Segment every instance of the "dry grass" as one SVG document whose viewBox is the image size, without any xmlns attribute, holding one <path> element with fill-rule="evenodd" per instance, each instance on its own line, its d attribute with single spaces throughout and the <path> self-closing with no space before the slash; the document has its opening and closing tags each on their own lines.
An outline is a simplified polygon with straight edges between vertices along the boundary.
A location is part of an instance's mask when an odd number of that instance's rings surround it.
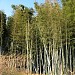
<svg viewBox="0 0 75 75">
<path fill-rule="evenodd" d="M 8 72 L 4 71 L 2 75 L 40 75 L 38 74 L 32 74 L 23 72 L 13 71 L 6 71 Z"/>
<path fill-rule="evenodd" d="M 27 73 L 24 71 L 18 71 L 15 69 L 11 70 L 13 69 L 7 67 L 5 64 L 6 60 L 5 61 L 5 56 L 0 56 L 0 75 L 38 75 L 40 74 L 35 74 Z"/>
<path fill-rule="evenodd" d="M 17 71 L 14 67 L 13 69 L 9 68 L 6 64 L 6 61 L 8 64 L 8 60 L 7 62 L 8 58 L 4 56 L 0 56 L 0 75 L 40 75 L 38 74 L 27 73 L 26 71 Z"/>
<path fill-rule="evenodd" d="M 3 63 L 2 60 L 2 56 L 0 56 L 0 75 L 2 75 L 2 70 L 3 66 L 2 68 Z"/>
</svg>

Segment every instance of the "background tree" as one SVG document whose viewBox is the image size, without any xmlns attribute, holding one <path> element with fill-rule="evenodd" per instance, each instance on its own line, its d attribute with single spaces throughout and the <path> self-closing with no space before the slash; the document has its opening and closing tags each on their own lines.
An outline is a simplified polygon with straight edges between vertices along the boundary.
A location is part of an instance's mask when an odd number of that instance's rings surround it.
<svg viewBox="0 0 75 75">
<path fill-rule="evenodd" d="M 7 37 L 6 33 L 7 35 L 6 22 L 6 13 L 5 15 L 3 11 L 0 11 L 0 40 L 1 44 L 0 42 L 1 49 L 1 53 L 4 54 L 5 52 L 6 50 L 7 52 Z"/>
</svg>

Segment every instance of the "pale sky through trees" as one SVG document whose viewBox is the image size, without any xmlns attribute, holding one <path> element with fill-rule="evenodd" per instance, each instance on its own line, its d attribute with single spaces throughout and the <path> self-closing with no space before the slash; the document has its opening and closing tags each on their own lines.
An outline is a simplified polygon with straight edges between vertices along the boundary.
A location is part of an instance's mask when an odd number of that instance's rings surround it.
<svg viewBox="0 0 75 75">
<path fill-rule="evenodd" d="M 30 7 L 34 8 L 34 1 L 38 1 L 36 2 L 41 3 L 45 2 L 45 0 L 0 0 L 0 10 L 4 11 L 7 15 L 8 16 L 12 15 L 12 10 L 11 6 L 12 4 L 19 5 L 17 4 L 22 4 L 30 8 L 32 8 Z M 59 0 L 58 0 L 59 2 L 61 1 Z"/>
<path fill-rule="evenodd" d="M 0 10 L 2 10 L 8 15 L 6 16 L 10 16 L 12 14 L 12 10 L 11 6 L 12 4 L 19 5 L 17 4 L 22 4 L 30 8 L 32 7 L 33 9 L 34 5 L 34 1 L 36 1 L 34 0 L 0 0 Z M 41 3 L 45 2 L 43 1 L 45 0 L 35 0 L 38 2 Z"/>
</svg>

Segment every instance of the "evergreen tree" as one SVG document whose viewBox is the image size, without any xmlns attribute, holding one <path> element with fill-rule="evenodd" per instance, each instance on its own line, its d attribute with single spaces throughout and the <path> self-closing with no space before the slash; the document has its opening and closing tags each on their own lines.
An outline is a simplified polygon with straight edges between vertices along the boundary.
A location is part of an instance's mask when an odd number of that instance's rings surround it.
<svg viewBox="0 0 75 75">
<path fill-rule="evenodd" d="M 0 44 L 1 48 L 1 52 L 3 55 L 6 50 L 7 52 L 7 37 L 6 33 L 7 35 L 6 22 L 6 14 L 2 11 L 0 11 Z"/>
</svg>

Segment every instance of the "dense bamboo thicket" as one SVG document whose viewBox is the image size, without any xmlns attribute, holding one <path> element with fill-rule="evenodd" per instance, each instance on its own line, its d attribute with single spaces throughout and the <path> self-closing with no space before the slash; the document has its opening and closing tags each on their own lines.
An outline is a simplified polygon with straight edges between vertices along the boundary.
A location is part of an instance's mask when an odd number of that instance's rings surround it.
<svg viewBox="0 0 75 75">
<path fill-rule="evenodd" d="M 1 52 L 0 50 L 1 55 L 5 56 L 5 58 L 4 58 L 7 62 L 6 61 L 7 66 L 13 69 L 14 69 L 14 67 L 19 70 L 23 70 L 26 71 L 31 74 L 34 73 L 42 75 L 74 75 L 75 73 L 75 1 L 73 0 L 62 0 L 60 4 L 57 0 L 54 0 L 54 2 L 52 2 L 49 0 L 45 0 L 45 3 L 41 4 L 39 4 L 36 2 L 34 3 L 35 9 L 26 7 L 23 5 L 12 5 L 13 11 L 13 15 L 8 17 L 6 21 L 6 14 L 5 16 L 4 12 L 0 11 L 0 48 Z"/>
</svg>

